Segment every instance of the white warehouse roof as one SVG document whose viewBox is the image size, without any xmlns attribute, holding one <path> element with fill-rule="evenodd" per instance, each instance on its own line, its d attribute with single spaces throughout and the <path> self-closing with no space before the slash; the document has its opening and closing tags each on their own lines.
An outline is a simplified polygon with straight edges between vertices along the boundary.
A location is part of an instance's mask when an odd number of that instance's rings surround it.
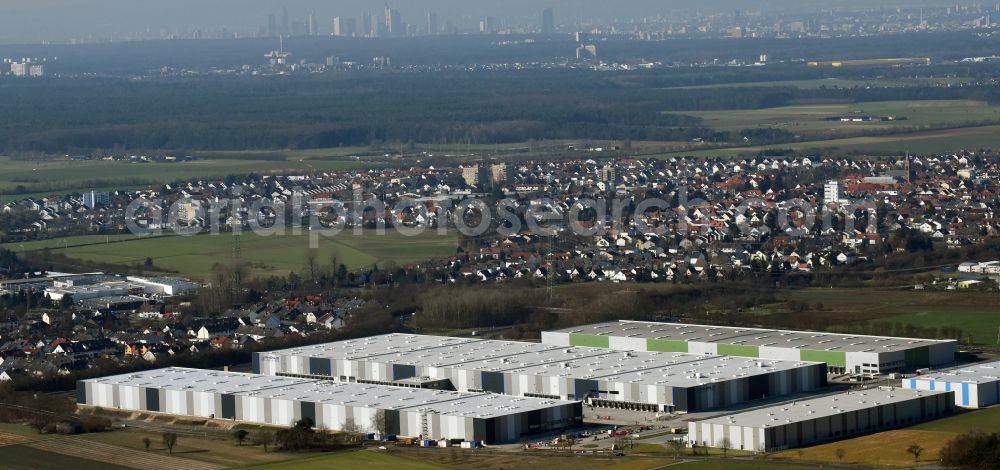
<svg viewBox="0 0 1000 470">
<path fill-rule="evenodd" d="M 944 391 L 925 391 L 911 390 L 895 387 L 881 388 L 841 393 L 815 398 L 802 400 L 704 420 L 699 423 L 762 428 L 782 425 L 840 415 L 844 413 L 862 410 L 888 404 L 905 402 L 923 396 L 951 393 Z"/>
<path fill-rule="evenodd" d="M 934 381 L 960 383 L 972 383 L 977 384 L 993 382 L 1000 380 L 1000 361 L 994 362 L 971 364 L 957 368 L 933 372 L 912 378 L 919 381 Z"/>
<path fill-rule="evenodd" d="M 227 394 L 379 409 L 396 410 L 416 408 L 424 412 L 453 416 L 471 417 L 485 419 L 545 409 L 553 406 L 564 405 L 572 402 L 558 400 L 520 397 L 486 393 L 469 393 L 354 383 L 337 383 L 326 381 L 174 367 L 163 369 L 85 380 L 84 383 L 126 385 L 157 389 Z"/>
<path fill-rule="evenodd" d="M 349 360 L 412 365 L 419 367 L 450 367 L 463 370 L 521 373 L 537 375 L 571 377 L 581 379 L 615 381 L 677 387 L 688 387 L 793 369 L 818 364 L 813 362 L 761 359 L 681 353 L 616 351 L 603 348 L 547 345 L 535 343 L 429 336 L 397 333 L 365 338 L 273 351 L 261 354 Z"/>
<path fill-rule="evenodd" d="M 852 352 L 892 352 L 954 341 L 860 335 L 838 334 L 834 333 L 734 327 L 688 324 L 633 321 L 619 321 L 572 327 L 554 331 L 560 333 L 654 339 L 693 342 L 737 344 L 752 346 L 765 346 L 781 348 L 824 350 Z"/>
</svg>

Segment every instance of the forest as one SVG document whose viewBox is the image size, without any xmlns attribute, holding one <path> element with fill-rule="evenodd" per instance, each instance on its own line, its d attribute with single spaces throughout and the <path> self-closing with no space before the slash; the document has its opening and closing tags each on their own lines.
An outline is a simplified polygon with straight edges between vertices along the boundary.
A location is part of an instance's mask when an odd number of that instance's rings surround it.
<svg viewBox="0 0 1000 470">
<path fill-rule="evenodd" d="M 268 78 L 203 78 L 144 81 L 102 78 L 44 82 L 10 82 L 0 87 L 6 117 L 0 124 L 0 151 L 62 153 L 103 149 L 192 150 L 325 148 L 385 143 L 490 144 L 556 139 L 736 142 L 750 136 L 758 144 L 789 142 L 796 136 L 783 129 L 721 131 L 704 126 L 699 118 L 683 114 L 687 111 L 766 108 L 804 103 L 854 103 L 878 101 L 971 99 L 993 103 L 1000 101 L 1000 89 L 987 83 L 955 87 L 929 85 L 808 89 L 789 86 L 730 87 L 684 89 L 663 87 L 673 80 L 688 82 L 689 76 L 661 70 L 622 74 L 577 70 L 470 72 L 442 72 L 431 74 L 380 72 Z M 777 69 L 777 76 L 795 76 Z"/>
</svg>

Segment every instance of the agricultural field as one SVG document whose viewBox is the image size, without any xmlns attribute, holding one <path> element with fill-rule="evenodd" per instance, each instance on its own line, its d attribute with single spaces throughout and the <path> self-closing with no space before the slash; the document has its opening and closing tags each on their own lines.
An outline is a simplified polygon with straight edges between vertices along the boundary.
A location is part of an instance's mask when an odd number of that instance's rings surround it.
<svg viewBox="0 0 1000 470">
<path fill-rule="evenodd" d="M 103 237 L 84 236 L 79 240 L 74 237 L 25 243 L 12 243 L 0 246 L 16 251 L 33 251 L 48 248 L 54 253 L 64 254 L 72 259 L 86 262 L 134 266 L 141 266 L 149 256 L 156 267 L 193 278 L 206 279 L 215 264 L 233 261 L 234 241 L 231 234 L 210 235 L 206 234 L 191 237 L 177 236 L 151 237 L 119 236 L 109 242 Z M 326 270 L 334 257 L 350 269 L 358 269 L 378 265 L 383 267 L 388 263 L 404 264 L 423 261 L 456 253 L 457 239 L 455 233 L 442 236 L 430 230 L 421 235 L 409 237 L 388 229 L 383 236 L 372 233 L 356 235 L 346 230 L 339 235 L 329 238 L 320 237 L 316 257 L 319 266 Z M 240 237 L 241 259 L 251 264 L 252 273 L 259 276 L 286 275 L 290 272 L 303 273 L 306 269 L 309 235 L 308 231 L 300 235 L 264 236 L 245 234 Z"/>
<path fill-rule="evenodd" d="M 721 130 L 736 131 L 747 128 L 768 127 L 780 128 L 800 135 L 817 136 L 828 136 L 847 135 L 883 130 L 964 125 L 971 122 L 1000 121 L 1000 108 L 980 101 L 962 100 L 942 100 L 938 101 L 901 101 L 805 105 L 750 110 L 686 111 L 678 113 L 702 118 L 706 126 Z M 851 122 L 825 121 L 824 118 L 847 115 L 888 116 L 905 116 L 908 120 L 885 122 Z"/>
</svg>

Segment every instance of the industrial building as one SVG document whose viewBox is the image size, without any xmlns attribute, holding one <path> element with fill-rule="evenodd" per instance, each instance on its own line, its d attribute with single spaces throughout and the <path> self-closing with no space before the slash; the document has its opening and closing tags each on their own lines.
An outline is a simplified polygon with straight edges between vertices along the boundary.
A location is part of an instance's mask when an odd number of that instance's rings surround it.
<svg viewBox="0 0 1000 470">
<path fill-rule="evenodd" d="M 1000 361 L 987 363 L 973 364 L 954 369 L 930 373 L 903 380 L 903 386 L 909 389 L 918 390 L 939 391 L 943 390 L 954 392 L 955 405 L 965 408 L 979 408 L 1000 403 Z"/>
<path fill-rule="evenodd" d="M 954 361 L 956 341 L 885 337 L 782 330 L 631 321 L 620 321 L 581 326 L 542 333 L 542 343 L 560 346 L 584 346 L 636 351 L 680 352 L 704 355 L 721 355 L 760 358 L 773 360 L 826 362 L 830 373 L 875 375 L 896 372 L 912 371 L 918 368 L 948 364 Z"/>
<path fill-rule="evenodd" d="M 54 287 L 46 289 L 45 294 L 49 299 L 56 302 L 61 301 L 64 297 L 68 297 L 77 302 L 84 300 L 105 297 L 119 297 L 142 293 L 143 289 L 135 284 L 123 281 L 116 281 L 112 282 L 103 282 L 99 283 L 66 287 Z"/>
<path fill-rule="evenodd" d="M 848 392 L 810 399 L 689 423 L 688 445 L 767 452 L 816 443 L 903 426 L 947 415 L 954 410 L 950 391 L 918 391 L 887 387 Z"/>
<path fill-rule="evenodd" d="M 661 352 L 618 352 L 600 348 L 556 346 L 533 343 L 401 334 L 385 335 L 254 354 L 253 371 L 261 374 L 326 379 L 332 378 L 338 381 L 398 385 L 400 381 L 418 377 L 449 380 L 453 389 L 465 392 L 490 392 L 518 396 L 568 400 L 583 400 L 593 405 L 654 411 L 689 412 L 740 404 L 752 400 L 816 390 L 826 385 L 826 364 L 797 361 L 780 361 Z"/>
<path fill-rule="evenodd" d="M 155 294 L 167 297 L 170 296 L 181 295 L 191 293 L 197 290 L 199 285 L 195 283 L 181 279 L 168 277 L 146 277 L 128 276 L 127 280 L 142 286 L 147 294 Z"/>
<path fill-rule="evenodd" d="M 343 430 L 349 422 L 361 430 L 401 436 L 497 443 L 516 441 L 526 435 L 577 426 L 582 420 L 582 404 L 575 402 L 516 397 L 484 393 L 477 394 L 355 383 L 347 383 L 181 368 L 169 368 L 143 372 L 79 381 L 76 392 L 78 404 L 89 406 L 233 420 L 267 425 L 288 426 L 303 418 L 310 418 L 318 429 Z"/>
</svg>

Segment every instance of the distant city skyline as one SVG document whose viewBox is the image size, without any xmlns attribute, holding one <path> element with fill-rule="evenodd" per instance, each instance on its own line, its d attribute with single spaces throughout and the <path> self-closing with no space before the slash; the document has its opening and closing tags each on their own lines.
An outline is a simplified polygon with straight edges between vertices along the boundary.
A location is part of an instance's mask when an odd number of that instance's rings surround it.
<svg viewBox="0 0 1000 470">
<path fill-rule="evenodd" d="M 3 5 L 0 10 L 0 43 L 66 42 L 72 40 L 105 40 L 117 38 L 128 39 L 140 33 L 154 36 L 162 32 L 224 31 L 231 35 L 243 37 L 259 35 L 261 29 L 281 28 L 284 34 L 291 34 L 295 25 L 303 32 L 315 34 L 332 34 L 334 17 L 362 20 L 366 12 L 382 19 L 384 29 L 403 28 L 409 25 L 418 31 L 426 31 L 430 23 L 428 14 L 433 14 L 433 22 L 439 29 L 450 23 L 476 30 L 484 22 L 491 27 L 500 24 L 534 25 L 543 30 L 543 11 L 551 7 L 554 14 L 554 26 L 590 21 L 619 20 L 652 16 L 678 16 L 738 11 L 800 12 L 839 9 L 854 9 L 960 5 L 966 7 L 977 5 L 992 9 L 996 4 L 984 2 L 958 2 L 935 0 L 903 1 L 889 0 L 876 5 L 857 0 L 805 1 L 781 0 L 707 0 L 696 2 L 685 0 L 627 0 L 623 2 L 606 2 L 595 0 L 506 0 L 502 1 L 452 0 L 391 1 L 377 0 L 347 0 L 335 3 L 319 0 L 174 0 L 168 2 L 149 0 L 33 0 Z M 385 7 L 398 12 L 398 17 L 385 22 Z M 366 32 L 372 25 L 359 22 L 355 27 Z"/>
</svg>

